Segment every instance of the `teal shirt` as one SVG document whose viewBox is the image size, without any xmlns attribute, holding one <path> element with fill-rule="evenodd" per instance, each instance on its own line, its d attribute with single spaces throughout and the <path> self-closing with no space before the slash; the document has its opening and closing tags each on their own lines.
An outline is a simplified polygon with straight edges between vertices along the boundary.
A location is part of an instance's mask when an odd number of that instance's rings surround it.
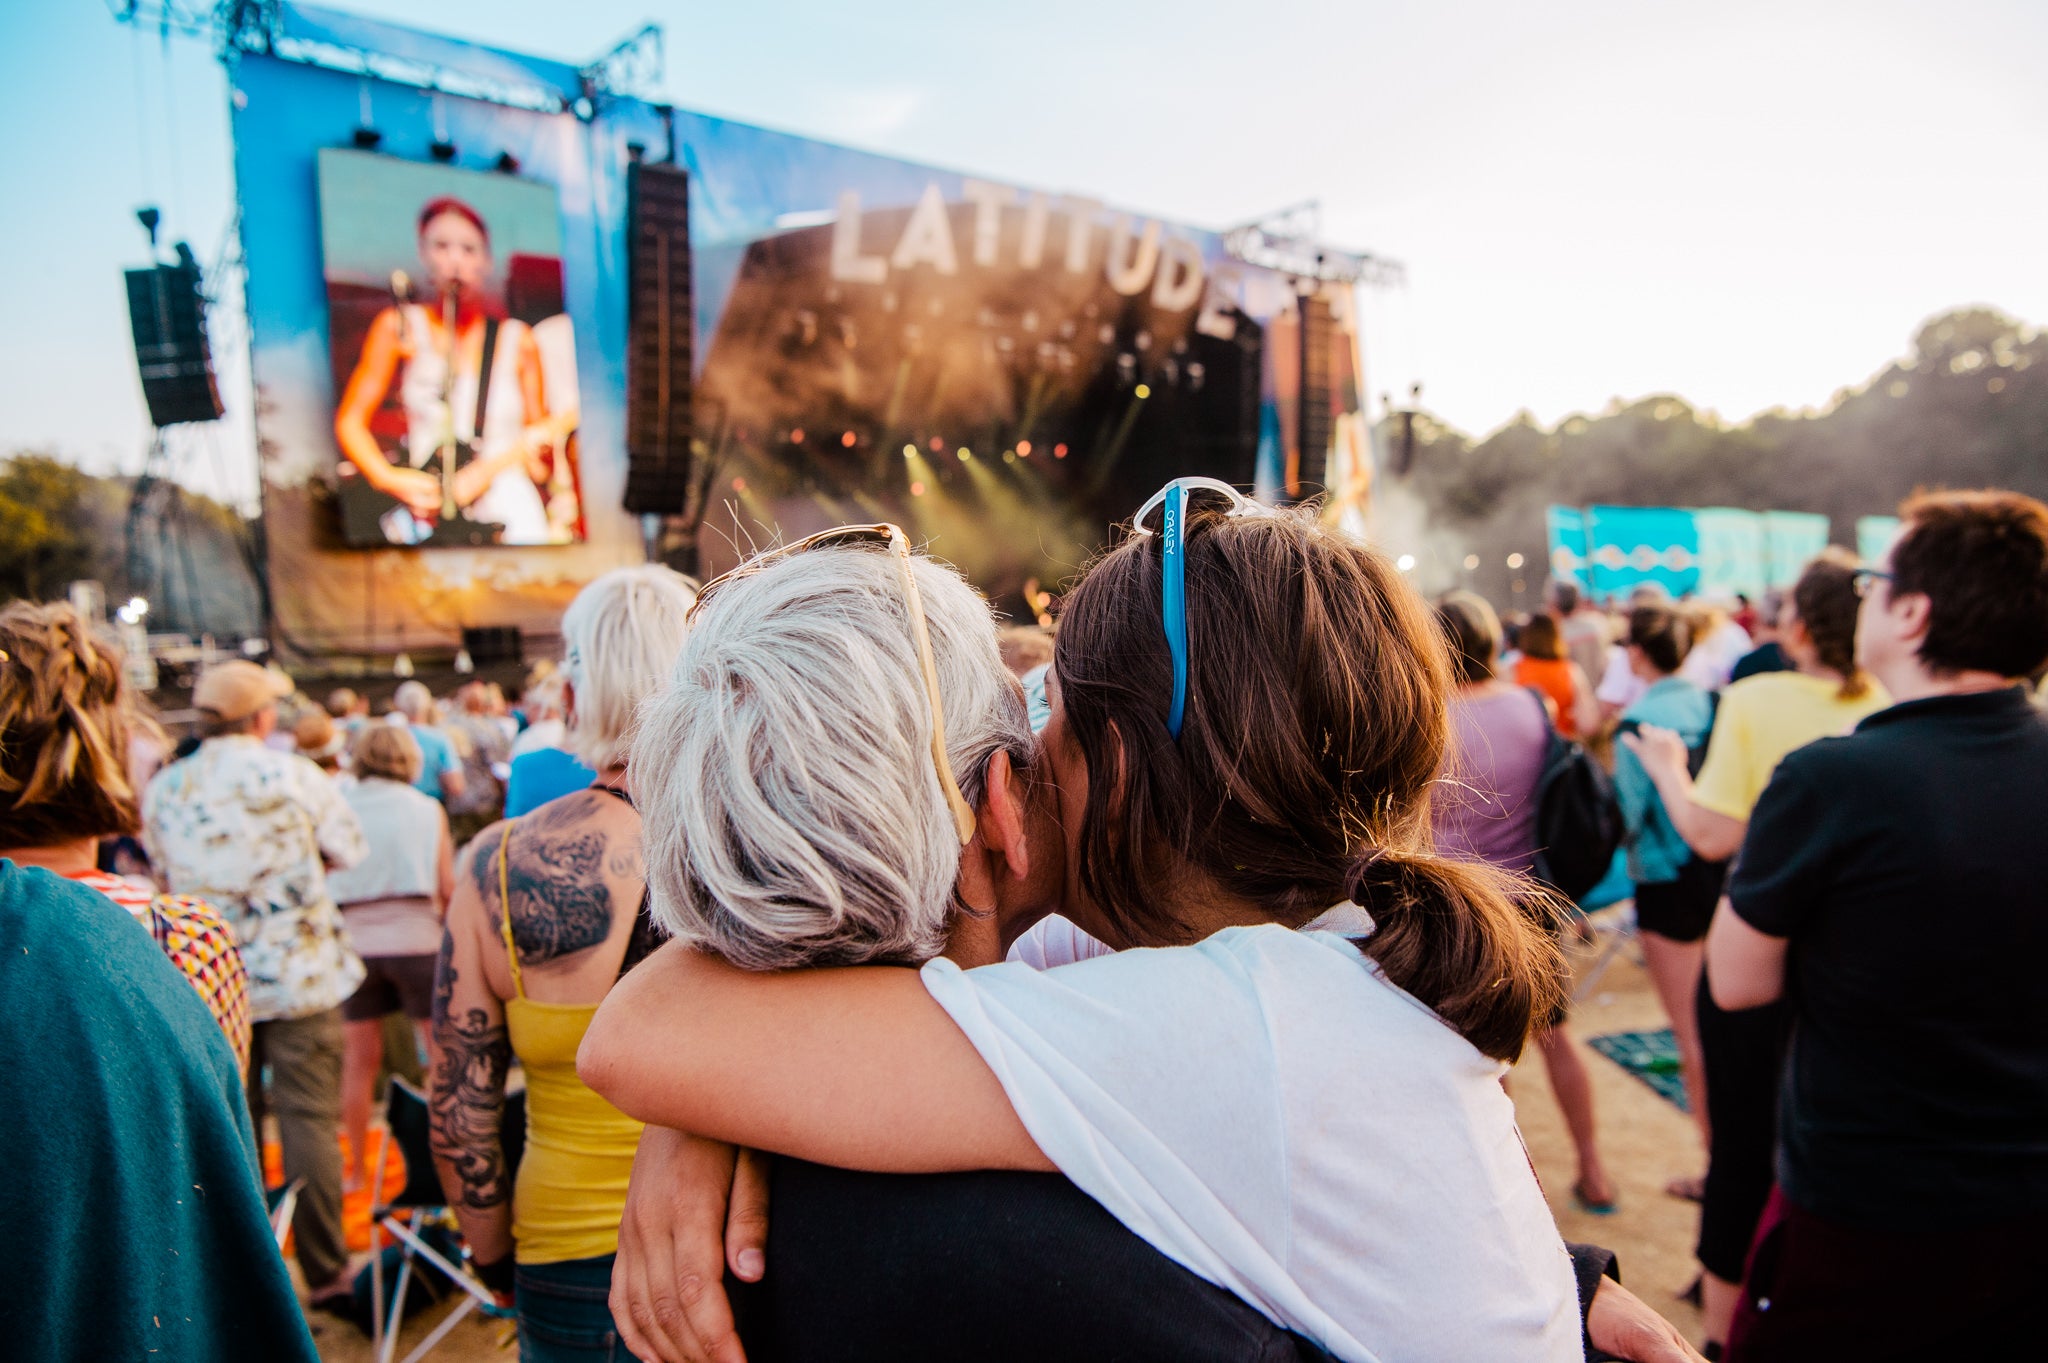
<svg viewBox="0 0 2048 1363">
<path fill-rule="evenodd" d="M 1693 854 L 1674 826 L 1646 770 L 1625 745 L 1616 744 L 1615 788 L 1627 829 L 1626 846 L 1630 878 L 1640 885 L 1672 882 Z M 1713 700 L 1703 688 L 1675 675 L 1656 682 L 1623 713 L 1623 719 L 1676 731 L 1689 749 L 1704 744 L 1713 722 Z"/>
<path fill-rule="evenodd" d="M 255 1145 L 235 1057 L 200 997 L 129 914 L 103 895 L 47 872 L 0 860 L 0 1108 L 0 1277 L 0 1354 L 27 1359 L 238 1360 L 317 1363 L 318 1357 L 266 1218 Z"/>
</svg>

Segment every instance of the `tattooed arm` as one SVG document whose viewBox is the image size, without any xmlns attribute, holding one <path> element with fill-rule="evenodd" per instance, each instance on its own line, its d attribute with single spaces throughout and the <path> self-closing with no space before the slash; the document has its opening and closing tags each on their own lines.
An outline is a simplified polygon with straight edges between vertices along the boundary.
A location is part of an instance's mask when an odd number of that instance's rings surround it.
<svg viewBox="0 0 2048 1363">
<path fill-rule="evenodd" d="M 439 1177 L 477 1262 L 495 1263 L 512 1253 L 511 1184 L 499 1135 L 506 1079 L 512 1055 L 502 1002 L 488 984 L 482 952 L 501 945 L 495 931 L 495 883 L 488 885 L 493 904 L 485 903 L 483 891 L 489 876 L 458 876 L 446 918 L 437 966 L 432 1018 L 435 1059 L 430 1095 L 430 1139 Z M 479 865 L 494 866 L 497 845 L 506 824 L 477 837 L 468 853 Z"/>
</svg>

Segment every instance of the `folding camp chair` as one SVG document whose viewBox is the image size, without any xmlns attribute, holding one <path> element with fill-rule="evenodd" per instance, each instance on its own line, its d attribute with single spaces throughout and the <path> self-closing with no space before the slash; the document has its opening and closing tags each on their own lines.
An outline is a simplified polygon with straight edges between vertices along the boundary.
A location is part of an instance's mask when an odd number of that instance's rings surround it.
<svg viewBox="0 0 2048 1363">
<path fill-rule="evenodd" d="M 1616 958 L 1623 950 L 1631 948 L 1637 942 L 1637 923 L 1633 898 L 1586 915 L 1586 922 L 1598 947 L 1595 957 L 1582 974 L 1572 992 L 1572 1002 L 1576 1004 L 1591 996 Z"/>
<path fill-rule="evenodd" d="M 282 1251 L 288 1236 L 298 1200 L 305 1186 L 306 1181 L 302 1176 L 275 1193 L 270 1212 L 271 1225 L 277 1246 Z"/>
<path fill-rule="evenodd" d="M 406 1180 L 396 1197 L 373 1207 L 372 1220 L 404 1247 L 387 1313 L 383 1288 L 383 1256 L 372 1247 L 372 1347 L 376 1363 L 391 1363 L 403 1322 L 406 1293 L 417 1262 L 423 1259 L 449 1278 L 466 1296 L 403 1361 L 415 1363 L 432 1350 L 472 1309 L 494 1306 L 493 1294 L 463 1266 L 452 1261 L 424 1239 L 420 1233 L 427 1220 L 446 1212 L 446 1199 L 431 1157 L 428 1104 L 419 1090 L 394 1075 L 390 1082 L 387 1104 L 387 1136 L 380 1150 L 373 1185 L 381 1199 L 387 1159 L 395 1146 L 405 1165 Z M 508 1131 L 516 1125 L 523 1145 L 524 1093 L 508 1101 L 505 1125 Z"/>
</svg>

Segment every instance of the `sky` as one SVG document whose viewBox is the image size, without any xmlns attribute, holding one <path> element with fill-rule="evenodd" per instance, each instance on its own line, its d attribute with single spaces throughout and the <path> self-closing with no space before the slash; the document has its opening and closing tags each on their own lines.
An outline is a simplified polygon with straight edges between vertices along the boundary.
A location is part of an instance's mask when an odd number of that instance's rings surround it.
<svg viewBox="0 0 2048 1363">
<path fill-rule="evenodd" d="M 340 0 L 341 8 L 544 55 L 585 61 L 652 17 L 667 29 L 666 98 L 679 105 L 1217 228 L 1318 199 L 1325 239 L 1402 262 L 1407 284 L 1364 295 L 1365 368 L 1371 397 L 1421 382 L 1425 407 L 1478 435 L 1526 410 L 1542 423 L 1654 393 L 1677 393 L 1733 422 L 1770 407 L 1819 407 L 1905 351 L 1920 321 L 1952 306 L 1989 303 L 2036 325 L 2048 320 L 2048 176 L 2040 168 L 2048 137 L 2048 7 L 2035 0 L 1641 3 L 1582 0 L 1228 4 L 1049 0 L 1030 6 L 896 1 L 677 5 L 671 0 Z M 138 469 L 147 434 L 118 273 L 146 256 L 133 208 L 151 201 L 209 263 L 233 214 L 224 78 L 206 42 L 125 28 L 103 0 L 32 0 L 0 16 L 0 257 L 12 261 L 0 336 L 0 449 L 49 448 L 100 472 Z M 180 446 L 183 477 L 242 500 L 255 489 L 244 374 L 224 373 L 230 420 Z"/>
</svg>

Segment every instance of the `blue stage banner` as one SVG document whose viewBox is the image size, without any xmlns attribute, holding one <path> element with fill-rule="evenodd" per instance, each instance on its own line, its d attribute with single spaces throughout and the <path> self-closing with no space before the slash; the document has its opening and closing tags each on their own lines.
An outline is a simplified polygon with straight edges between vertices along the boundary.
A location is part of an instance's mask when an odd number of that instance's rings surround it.
<svg viewBox="0 0 2048 1363">
<path fill-rule="evenodd" d="M 1699 540 L 1693 514 L 1675 508 L 1634 508 L 1596 505 L 1587 509 L 1586 518 L 1591 565 L 1590 588 L 1595 597 L 1603 600 L 1621 597 L 1647 581 L 1663 586 L 1674 598 L 1691 593 L 1699 587 Z"/>
<path fill-rule="evenodd" d="M 1768 585 L 1787 590 L 1795 583 L 1807 564 L 1829 544 L 1830 518 L 1821 514 L 1778 511 L 1762 512 L 1765 530 Z"/>
<path fill-rule="evenodd" d="M 1552 504 L 1545 509 L 1545 516 L 1551 578 L 1572 582 L 1583 588 L 1588 587 L 1588 549 L 1586 535 L 1585 513 L 1578 508 Z"/>
<path fill-rule="evenodd" d="M 1866 516 L 1858 519 L 1856 526 L 1857 554 L 1865 564 L 1875 564 L 1889 551 L 1901 528 L 1901 522 L 1897 516 Z"/>
<path fill-rule="evenodd" d="M 1693 512 L 1699 551 L 1699 592 L 1707 598 L 1731 599 L 1739 594 L 1756 600 L 1767 586 L 1764 546 L 1764 523 L 1759 513 L 1731 508 L 1704 508 Z"/>
</svg>

